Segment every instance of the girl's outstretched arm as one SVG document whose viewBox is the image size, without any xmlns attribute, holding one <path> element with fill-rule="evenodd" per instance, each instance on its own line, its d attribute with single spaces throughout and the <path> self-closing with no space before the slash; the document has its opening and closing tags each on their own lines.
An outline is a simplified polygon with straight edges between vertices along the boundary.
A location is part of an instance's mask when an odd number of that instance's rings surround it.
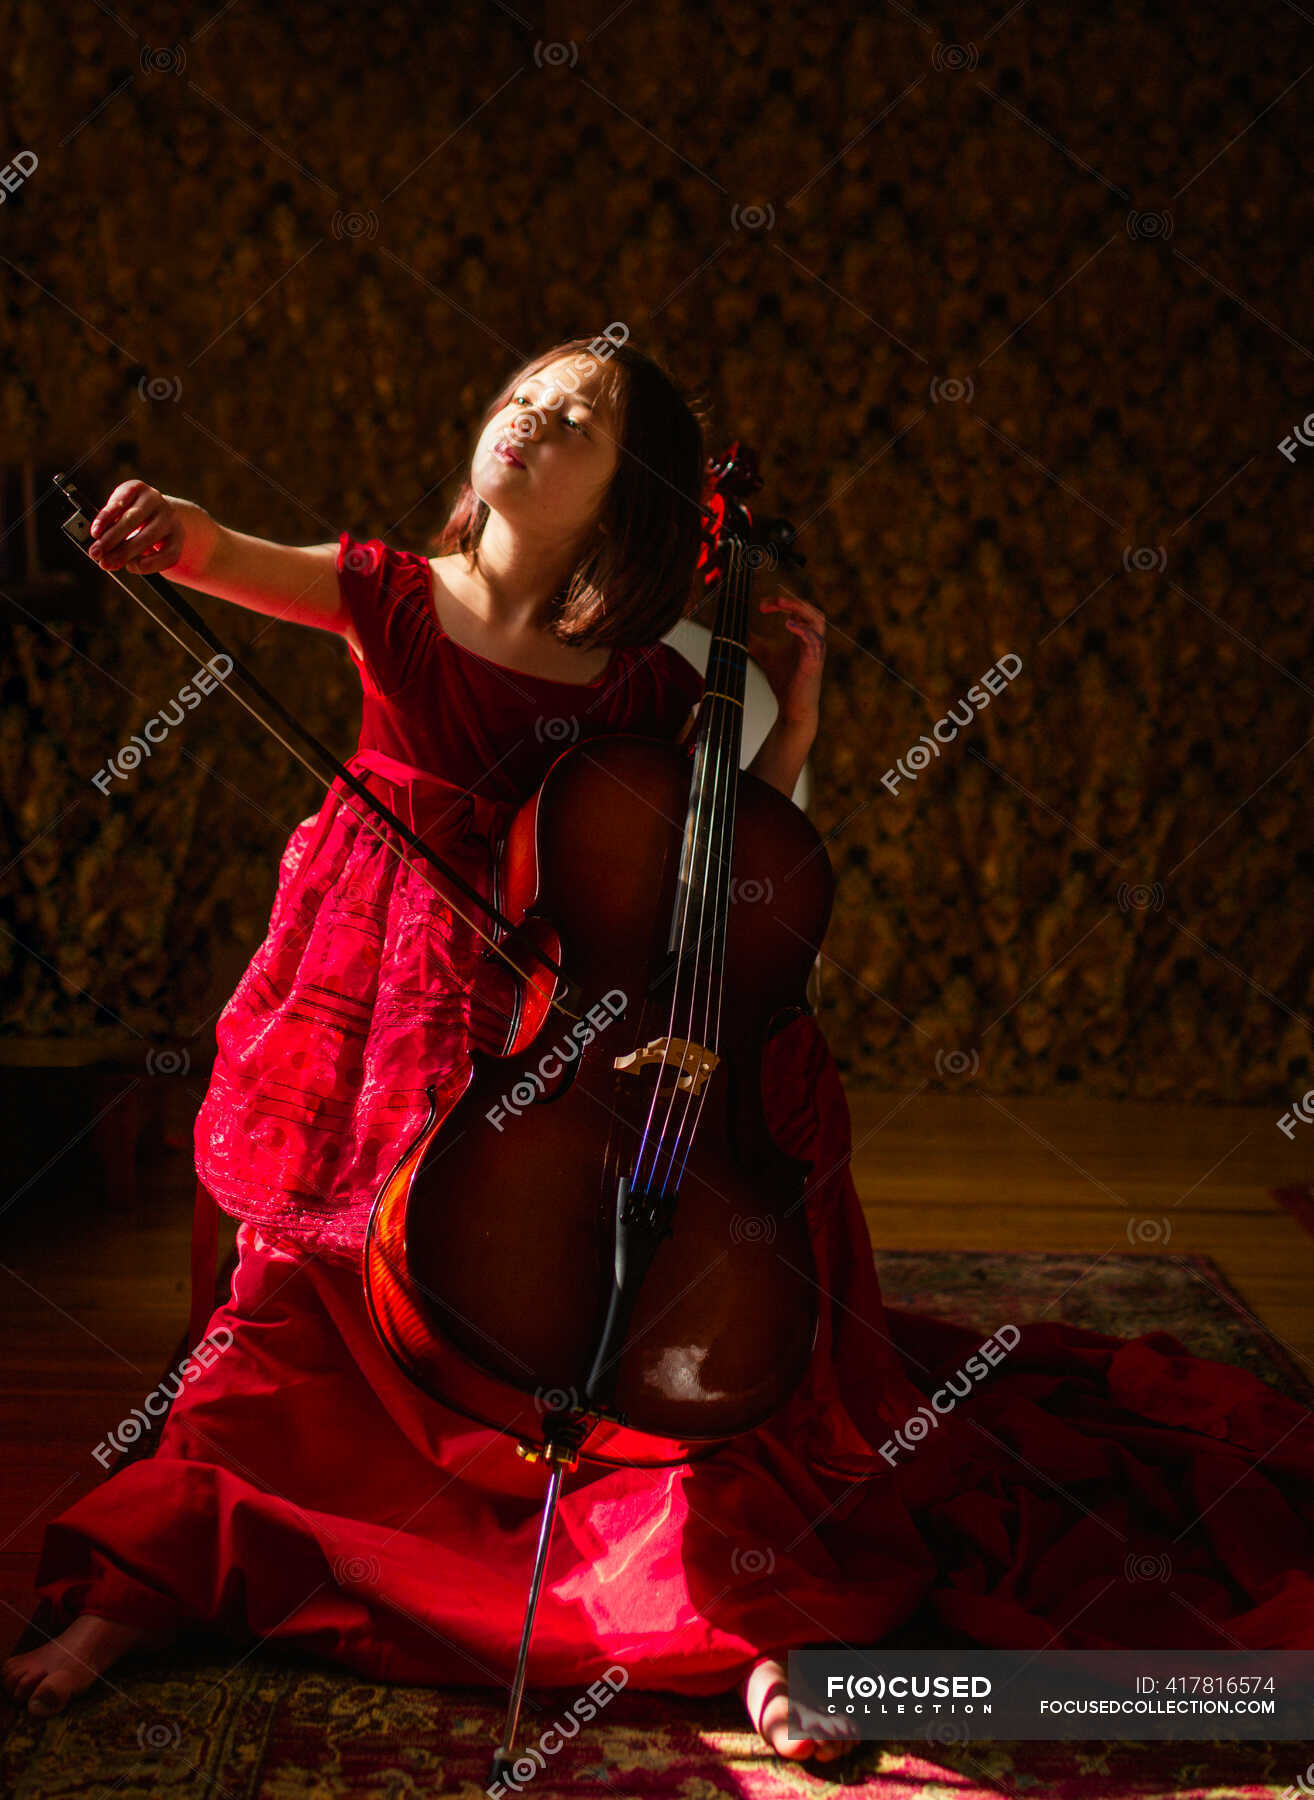
<svg viewBox="0 0 1314 1800">
<path fill-rule="evenodd" d="M 338 541 L 302 547 L 279 544 L 225 528 L 193 501 L 165 495 L 138 478 L 119 484 L 92 521 L 94 543 L 90 554 L 99 567 L 137 574 L 167 571 L 173 581 L 264 614 L 348 635 L 349 618 L 341 595 L 337 569 Z"/>
</svg>

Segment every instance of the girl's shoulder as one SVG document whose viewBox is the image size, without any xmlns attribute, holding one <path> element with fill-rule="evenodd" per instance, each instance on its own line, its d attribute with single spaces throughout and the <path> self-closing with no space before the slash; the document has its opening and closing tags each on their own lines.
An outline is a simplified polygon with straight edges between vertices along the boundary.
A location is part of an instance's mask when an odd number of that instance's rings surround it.
<svg viewBox="0 0 1314 1800">
<path fill-rule="evenodd" d="M 392 548 L 378 538 L 358 540 L 345 530 L 340 534 L 337 564 L 339 587 L 355 640 L 347 639 L 366 691 L 382 698 L 399 691 L 411 678 L 418 658 L 434 633 L 431 574 L 427 560 L 418 554 Z"/>
</svg>

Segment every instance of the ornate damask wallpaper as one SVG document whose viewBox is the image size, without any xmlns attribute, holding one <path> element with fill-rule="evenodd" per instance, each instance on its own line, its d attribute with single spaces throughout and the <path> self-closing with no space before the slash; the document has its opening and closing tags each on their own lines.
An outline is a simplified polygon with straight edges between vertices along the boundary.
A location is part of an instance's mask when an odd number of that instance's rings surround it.
<svg viewBox="0 0 1314 1800">
<path fill-rule="evenodd" d="M 508 6 L 359 10 L 324 4 L 218 12 L 179 37 L 176 16 L 139 10 L 108 52 L 102 12 L 70 10 L 67 66 L 24 60 L 19 6 L 2 133 L 21 175 L 0 209 L 0 425 L 7 450 L 2 738 L 4 1033 L 38 1038 L 129 1031 L 198 1050 L 267 926 L 283 844 L 323 791 L 266 731 L 219 694 L 103 793 L 92 777 L 196 668 L 127 595 L 62 543 L 41 502 L 40 562 L 74 579 L 43 584 L 24 551 L 22 468 L 68 472 L 98 498 L 129 473 L 201 503 L 228 527 L 297 544 L 352 532 L 422 549 L 453 500 L 481 406 L 522 355 L 616 321 L 711 406 L 713 443 L 750 442 L 766 476 L 760 504 L 793 520 L 807 569 L 756 586 L 810 598 L 830 621 L 813 811 L 838 879 L 820 978 L 820 1019 L 845 1073 L 893 1088 L 970 1080 L 991 1090 L 1254 1101 L 1286 1098 L 1307 1067 L 1311 1007 L 1310 590 L 1314 375 L 1307 138 L 1314 29 L 1299 8 L 1228 9 L 1225 30 L 1188 6 L 995 9 L 955 44 L 914 11 L 677 5 L 527 21 Z M 340 757 L 355 747 L 361 688 L 342 641 L 188 593 L 217 632 Z M 107 165 L 131 205 L 94 209 Z"/>
</svg>

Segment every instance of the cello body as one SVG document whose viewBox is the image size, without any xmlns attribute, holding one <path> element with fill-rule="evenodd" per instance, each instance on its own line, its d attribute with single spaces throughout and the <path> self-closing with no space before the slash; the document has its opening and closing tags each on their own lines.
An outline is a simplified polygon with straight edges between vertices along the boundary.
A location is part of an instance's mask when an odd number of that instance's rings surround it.
<svg viewBox="0 0 1314 1800">
<path fill-rule="evenodd" d="M 830 918 L 834 876 L 824 844 L 806 815 L 767 783 L 734 768 L 732 848 L 721 937 L 690 946 L 693 920 L 707 917 L 706 897 L 673 950 L 673 920 L 695 826 L 689 755 L 670 743 L 621 734 L 566 749 L 511 820 L 495 855 L 496 904 L 565 968 L 594 1004 L 571 1026 L 550 1010 L 552 976 L 521 982 L 501 1055 L 474 1048 L 468 1083 L 442 1119 L 432 1112 L 375 1197 L 362 1272 L 374 1327 L 405 1374 L 438 1399 L 529 1446 L 541 1442 L 545 1419 L 587 1413 L 592 1421 L 580 1453 L 598 1461 L 655 1466 L 684 1461 L 769 1418 L 798 1386 L 811 1358 L 818 1317 L 816 1275 L 803 1195 L 810 1167 L 776 1145 L 761 1105 L 761 1057 L 770 1035 L 807 1008 L 806 983 Z M 619 1273 L 614 1248 L 621 1181 L 646 1165 L 666 1197 L 665 1228 L 599 1379 L 587 1384 Z M 681 975 L 699 955 L 717 959 L 699 1004 L 681 1005 Z M 665 1122 L 667 1154 L 657 1156 L 655 1122 Z"/>
</svg>

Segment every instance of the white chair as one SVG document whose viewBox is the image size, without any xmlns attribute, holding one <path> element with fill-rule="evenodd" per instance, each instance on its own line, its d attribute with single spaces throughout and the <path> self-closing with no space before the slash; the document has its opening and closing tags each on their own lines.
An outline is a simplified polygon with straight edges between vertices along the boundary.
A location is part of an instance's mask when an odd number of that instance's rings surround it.
<svg viewBox="0 0 1314 1800">
<path fill-rule="evenodd" d="M 765 676 L 757 664 L 749 657 L 746 673 L 745 705 L 742 731 L 741 768 L 747 768 L 773 725 L 778 711 L 777 703 Z M 664 641 L 670 644 L 702 673 L 706 670 L 712 634 L 709 628 L 693 620 L 681 619 L 665 636 Z M 809 758 L 804 764 L 792 796 L 794 803 L 806 813 L 810 811 L 813 790 L 811 766 Z"/>
</svg>

